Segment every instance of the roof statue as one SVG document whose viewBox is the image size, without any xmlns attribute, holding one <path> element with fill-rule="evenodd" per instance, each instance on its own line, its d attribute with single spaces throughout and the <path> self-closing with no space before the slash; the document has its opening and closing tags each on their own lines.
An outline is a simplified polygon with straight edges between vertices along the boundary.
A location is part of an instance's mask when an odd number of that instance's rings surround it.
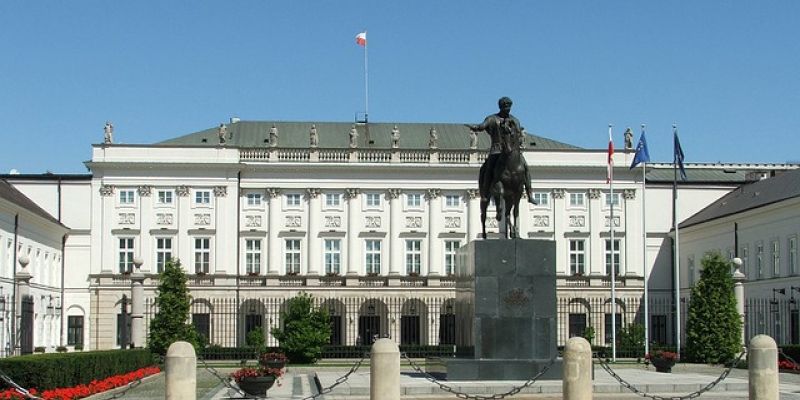
<svg viewBox="0 0 800 400">
<path fill-rule="evenodd" d="M 352 125 L 349 135 L 349 144 L 350 148 L 354 148 L 353 149 L 358 147 L 358 142 L 357 144 L 358 138 L 358 133 L 355 125 Z"/>
<path fill-rule="evenodd" d="M 114 129 L 113 125 L 110 121 L 106 121 L 104 128 L 104 144 L 112 144 L 113 142 L 113 133 Z"/>
<path fill-rule="evenodd" d="M 313 148 L 317 148 L 319 143 L 319 139 L 316 126 L 315 124 L 312 124 L 310 131 L 310 147 Z"/>
<path fill-rule="evenodd" d="M 433 149 L 437 149 L 438 147 L 438 136 L 435 128 L 432 127 L 429 132 L 430 137 L 429 140 L 429 148 Z"/>
<path fill-rule="evenodd" d="M 392 148 L 394 149 L 399 148 L 400 132 L 396 124 L 394 126 L 391 132 L 391 136 Z"/>
<path fill-rule="evenodd" d="M 470 145 L 469 143 L 470 149 L 477 149 L 477 145 L 478 141 L 477 132 L 472 130 L 470 130 Z"/>
<path fill-rule="evenodd" d="M 278 144 L 278 131 L 277 127 L 273 124 L 269 131 L 269 143 L 270 147 L 276 147 Z"/>
<path fill-rule="evenodd" d="M 224 144 L 226 143 L 226 139 L 227 129 L 223 122 L 219 124 L 218 130 L 219 144 Z"/>
<path fill-rule="evenodd" d="M 632 149 L 633 147 L 633 135 L 632 131 L 630 127 L 628 127 L 624 133 L 624 148 L 627 149 Z"/>
</svg>

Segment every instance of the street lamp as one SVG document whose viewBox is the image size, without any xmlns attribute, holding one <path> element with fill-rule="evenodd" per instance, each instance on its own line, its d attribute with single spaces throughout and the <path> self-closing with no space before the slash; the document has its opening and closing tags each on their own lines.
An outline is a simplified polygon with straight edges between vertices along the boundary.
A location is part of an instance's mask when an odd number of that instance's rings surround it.
<svg viewBox="0 0 800 400">
<path fill-rule="evenodd" d="M 136 256 L 138 257 L 134 257 L 132 261 L 134 265 L 136 272 L 139 272 L 139 270 L 143 264 L 143 260 L 140 257 Z"/>
</svg>

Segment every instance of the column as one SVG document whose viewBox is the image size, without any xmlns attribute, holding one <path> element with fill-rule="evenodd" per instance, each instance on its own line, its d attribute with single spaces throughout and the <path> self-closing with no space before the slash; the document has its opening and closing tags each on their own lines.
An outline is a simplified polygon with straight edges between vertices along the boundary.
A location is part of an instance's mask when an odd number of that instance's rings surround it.
<svg viewBox="0 0 800 400">
<path fill-rule="evenodd" d="M 279 275 L 281 262 L 281 240 L 278 235 L 280 228 L 280 189 L 274 188 L 269 188 L 265 191 L 268 197 L 268 217 L 267 249 L 268 247 L 267 275 Z"/>
<path fill-rule="evenodd" d="M 213 212 L 215 223 L 214 227 L 215 233 L 213 243 L 214 250 L 212 255 L 214 260 L 210 273 L 224 274 L 226 273 L 235 274 L 237 270 L 236 262 L 237 256 L 233 254 L 236 248 L 226 244 L 241 240 L 239 239 L 240 232 L 236 231 L 237 224 L 229 224 L 225 221 L 234 221 L 237 216 L 234 211 L 233 218 L 226 214 L 227 186 L 216 186 L 213 188 L 214 200 L 214 208 Z M 236 201 L 240 201 L 239 196 L 234 196 Z M 231 231 L 236 232 L 230 236 Z"/>
<path fill-rule="evenodd" d="M 100 260 L 100 268 L 101 272 L 106 272 L 119 273 L 114 260 L 115 255 L 118 245 L 111 234 L 115 217 L 115 187 L 112 185 L 102 185 L 100 189 L 102 212 L 101 210 L 100 230 L 95 233 L 101 237 Z"/>
<path fill-rule="evenodd" d="M 624 226 L 614 228 L 621 228 L 625 235 L 619 238 L 623 244 L 624 255 L 621 254 L 621 275 L 631 277 L 642 277 L 646 266 L 642 264 L 642 256 L 641 252 L 645 245 L 642 241 L 642 226 L 640 202 L 636 202 L 636 189 L 623 189 L 621 197 L 623 199 L 621 216 L 615 213 L 615 219 L 620 218 L 623 222 Z M 638 268 L 639 264 L 642 268 Z"/>
<path fill-rule="evenodd" d="M 153 217 L 152 190 L 152 186 L 138 186 L 137 191 L 139 196 L 138 203 L 138 226 L 140 230 L 139 241 L 139 247 L 137 252 L 140 257 L 146 257 L 151 258 L 154 253 L 154 242 L 150 236 L 150 232 L 153 227 Z"/>
<path fill-rule="evenodd" d="M 190 188 L 187 186 L 179 186 L 175 188 L 176 200 L 176 228 L 178 232 L 177 237 L 177 256 L 182 262 L 182 269 L 185 271 L 194 271 L 191 265 L 192 259 L 192 254 L 193 244 L 190 237 L 185 232 L 191 225 L 191 209 Z"/>
<path fill-rule="evenodd" d="M 402 191 L 399 189 L 389 189 L 386 196 L 389 200 L 390 214 L 390 228 L 389 247 L 390 251 L 389 258 L 389 275 L 394 276 L 399 276 L 402 263 L 403 247 L 403 242 L 399 237 L 401 226 L 401 218 L 402 212 L 399 198 Z"/>
<path fill-rule="evenodd" d="M 592 270 L 586 271 L 590 275 L 600 276 L 605 275 L 605 242 L 600 233 L 605 231 L 604 215 L 602 210 L 601 193 L 600 189 L 589 189 L 589 198 L 587 207 L 588 212 L 586 224 L 588 224 L 589 237 L 586 250 L 588 256 L 588 264 Z"/>
<path fill-rule="evenodd" d="M 564 256 L 568 254 L 568 242 L 564 240 L 565 236 L 564 222 L 567 218 L 565 214 L 566 209 L 565 198 L 565 190 L 558 188 L 552 190 L 552 207 L 550 221 L 539 220 L 539 224 L 544 225 L 545 221 L 549 223 L 547 227 L 537 227 L 533 229 L 547 229 L 553 232 L 553 237 L 556 243 L 556 273 L 569 274 L 570 270 L 568 257 Z"/>
<path fill-rule="evenodd" d="M 467 236 L 466 241 L 469 242 L 476 239 L 481 232 L 480 209 L 480 197 L 479 190 L 475 189 L 468 189 L 466 198 L 467 202 Z"/>
<path fill-rule="evenodd" d="M 321 190 L 317 188 L 310 188 L 306 190 L 306 197 L 308 201 L 308 241 L 307 264 L 307 276 L 317 276 L 320 274 L 321 260 L 321 242 L 319 236 L 319 219 L 321 216 L 321 201 L 320 196 Z"/>
<path fill-rule="evenodd" d="M 439 240 L 440 227 L 442 223 L 441 218 L 441 212 L 440 189 L 428 189 L 425 196 L 428 203 L 428 258 L 427 262 L 428 276 L 437 277 L 441 275 L 441 265 L 442 261 L 441 250 L 441 244 Z"/>
<path fill-rule="evenodd" d="M 361 231 L 358 222 L 360 218 L 359 189 L 355 188 L 345 189 L 345 196 L 348 202 L 347 245 L 348 264 L 347 267 L 347 275 L 352 276 L 357 276 L 361 271 L 361 253 L 357 234 Z"/>
</svg>

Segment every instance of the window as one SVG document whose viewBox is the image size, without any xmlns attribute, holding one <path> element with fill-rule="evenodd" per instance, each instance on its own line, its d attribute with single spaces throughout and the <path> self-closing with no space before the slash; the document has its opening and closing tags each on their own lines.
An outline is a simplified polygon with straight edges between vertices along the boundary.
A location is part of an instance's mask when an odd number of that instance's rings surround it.
<svg viewBox="0 0 800 400">
<path fill-rule="evenodd" d="M 326 274 L 340 274 L 341 256 L 341 239 L 324 239 L 324 256 L 325 270 Z"/>
<path fill-rule="evenodd" d="M 410 194 L 406 194 L 406 204 L 408 208 L 421 208 L 421 194 L 417 193 L 408 193 Z"/>
<path fill-rule="evenodd" d="M 795 275 L 797 272 L 797 237 L 792 237 L 788 239 L 788 267 L 790 275 Z"/>
<path fill-rule="evenodd" d="M 549 193 L 545 192 L 534 192 L 533 195 L 533 199 L 539 207 L 540 206 L 548 206 L 549 204 Z"/>
<path fill-rule="evenodd" d="M 246 270 L 248 274 L 260 274 L 261 258 L 261 245 L 262 241 L 259 239 L 245 239 L 245 250 Z"/>
<path fill-rule="evenodd" d="M 194 243 L 194 259 L 195 273 L 208 273 L 210 265 L 210 238 L 195 238 Z"/>
<path fill-rule="evenodd" d="M 381 207 L 381 195 L 378 193 L 367 193 L 366 196 L 366 204 L 367 208 L 377 208 Z"/>
<path fill-rule="evenodd" d="M 461 199 L 459 195 L 445 195 L 445 208 L 459 208 L 461 205 Z"/>
<path fill-rule="evenodd" d="M 134 238 L 119 238 L 119 273 L 131 273 L 133 270 L 134 248 Z"/>
<path fill-rule="evenodd" d="M 689 256 L 687 259 L 688 281 L 688 283 L 690 287 L 694 286 L 695 282 L 695 260 L 694 256 Z"/>
<path fill-rule="evenodd" d="M 460 240 L 445 240 L 444 244 L 445 262 L 445 274 L 449 276 L 455 273 L 457 251 L 460 247 Z"/>
<path fill-rule="evenodd" d="M 743 274 L 747 275 L 748 268 L 748 262 L 749 254 L 748 247 L 744 245 L 741 249 L 741 258 L 742 262 L 741 271 Z"/>
<path fill-rule="evenodd" d="M 773 273 L 773 277 L 776 277 L 780 276 L 780 250 L 779 241 L 776 240 L 772 242 L 772 255 Z"/>
<path fill-rule="evenodd" d="M 336 208 L 341 207 L 341 203 L 342 195 L 338 193 L 326 193 L 325 196 L 325 206 L 329 208 Z"/>
<path fill-rule="evenodd" d="M 173 202 L 173 192 L 169 190 L 159 190 L 157 193 L 157 203 L 161 205 L 165 205 L 172 204 Z"/>
<path fill-rule="evenodd" d="M 120 205 L 132 205 L 134 204 L 134 200 L 135 192 L 134 190 L 120 190 L 119 193 L 119 201 Z"/>
<path fill-rule="evenodd" d="M 570 271 L 571 275 L 581 275 L 585 274 L 585 260 L 586 256 L 585 251 L 585 240 L 581 239 L 569 240 L 569 247 Z"/>
<path fill-rule="evenodd" d="M 289 207 L 300 207 L 301 205 L 301 195 L 296 193 L 292 193 L 290 194 L 286 194 L 286 206 Z"/>
<path fill-rule="evenodd" d="M 84 330 L 83 332 L 84 322 L 84 316 L 68 316 L 67 325 L 67 345 L 76 346 L 83 346 Z"/>
<path fill-rule="evenodd" d="M 301 254 L 300 241 L 299 239 L 285 239 L 285 266 L 287 274 L 298 274 L 300 271 L 300 258 Z"/>
<path fill-rule="evenodd" d="M 570 338 L 575 337 L 583 337 L 584 334 L 587 327 L 587 318 L 586 314 L 570 313 L 568 318 L 569 322 L 569 329 L 568 333 Z"/>
<path fill-rule="evenodd" d="M 570 193 L 569 196 L 569 206 L 572 207 L 584 207 L 585 205 L 585 194 L 583 193 Z"/>
<path fill-rule="evenodd" d="M 157 272 L 159 273 L 163 272 L 166 263 L 172 259 L 173 249 L 173 242 L 172 238 L 156 238 L 156 262 Z"/>
<path fill-rule="evenodd" d="M 611 193 L 606 193 L 605 196 L 605 203 L 606 207 L 610 207 L 613 203 L 614 207 L 615 208 L 619 208 L 620 204 L 620 194 L 615 192 L 612 197 Z"/>
<path fill-rule="evenodd" d="M 620 269 L 620 240 L 616 239 L 614 240 L 613 257 L 613 264 L 615 275 L 619 275 Z M 612 253 L 611 240 L 607 239 L 605 241 L 605 260 L 606 274 L 611 275 Z"/>
<path fill-rule="evenodd" d="M 210 202 L 211 195 L 210 191 L 196 191 L 195 194 L 195 204 L 198 205 L 210 205 L 211 201 Z"/>
<path fill-rule="evenodd" d="M 764 247 L 762 243 L 756 244 L 756 278 L 759 279 L 763 277 L 763 257 Z"/>
<path fill-rule="evenodd" d="M 381 264 L 381 240 L 370 239 L 365 241 L 365 260 L 366 272 L 369 274 L 380 274 Z"/>
<path fill-rule="evenodd" d="M 408 275 L 414 274 L 419 275 L 421 270 L 421 240 L 406 240 L 406 271 Z"/>
<path fill-rule="evenodd" d="M 210 314 L 206 313 L 192 313 L 192 324 L 195 328 L 196 332 L 200 335 L 206 339 L 202 341 L 207 343 L 210 337 Z"/>
<path fill-rule="evenodd" d="M 248 193 L 246 196 L 246 201 L 247 206 L 256 207 L 258 207 L 262 205 L 262 203 L 263 197 L 261 193 Z"/>
</svg>

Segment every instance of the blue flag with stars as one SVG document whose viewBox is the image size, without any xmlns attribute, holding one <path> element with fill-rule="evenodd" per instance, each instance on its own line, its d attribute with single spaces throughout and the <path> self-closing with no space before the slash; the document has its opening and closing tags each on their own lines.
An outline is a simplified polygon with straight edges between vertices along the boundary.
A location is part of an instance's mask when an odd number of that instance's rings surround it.
<svg viewBox="0 0 800 400">
<path fill-rule="evenodd" d="M 681 180 L 686 181 L 687 177 L 686 172 L 684 168 L 684 155 L 676 130 L 674 133 L 674 162 L 677 166 L 679 168 Z"/>
<path fill-rule="evenodd" d="M 634 168 L 638 165 L 642 163 L 646 163 L 650 161 L 649 151 L 646 140 L 645 134 L 646 133 L 642 132 L 636 148 L 635 154 L 630 169 Z"/>
</svg>

